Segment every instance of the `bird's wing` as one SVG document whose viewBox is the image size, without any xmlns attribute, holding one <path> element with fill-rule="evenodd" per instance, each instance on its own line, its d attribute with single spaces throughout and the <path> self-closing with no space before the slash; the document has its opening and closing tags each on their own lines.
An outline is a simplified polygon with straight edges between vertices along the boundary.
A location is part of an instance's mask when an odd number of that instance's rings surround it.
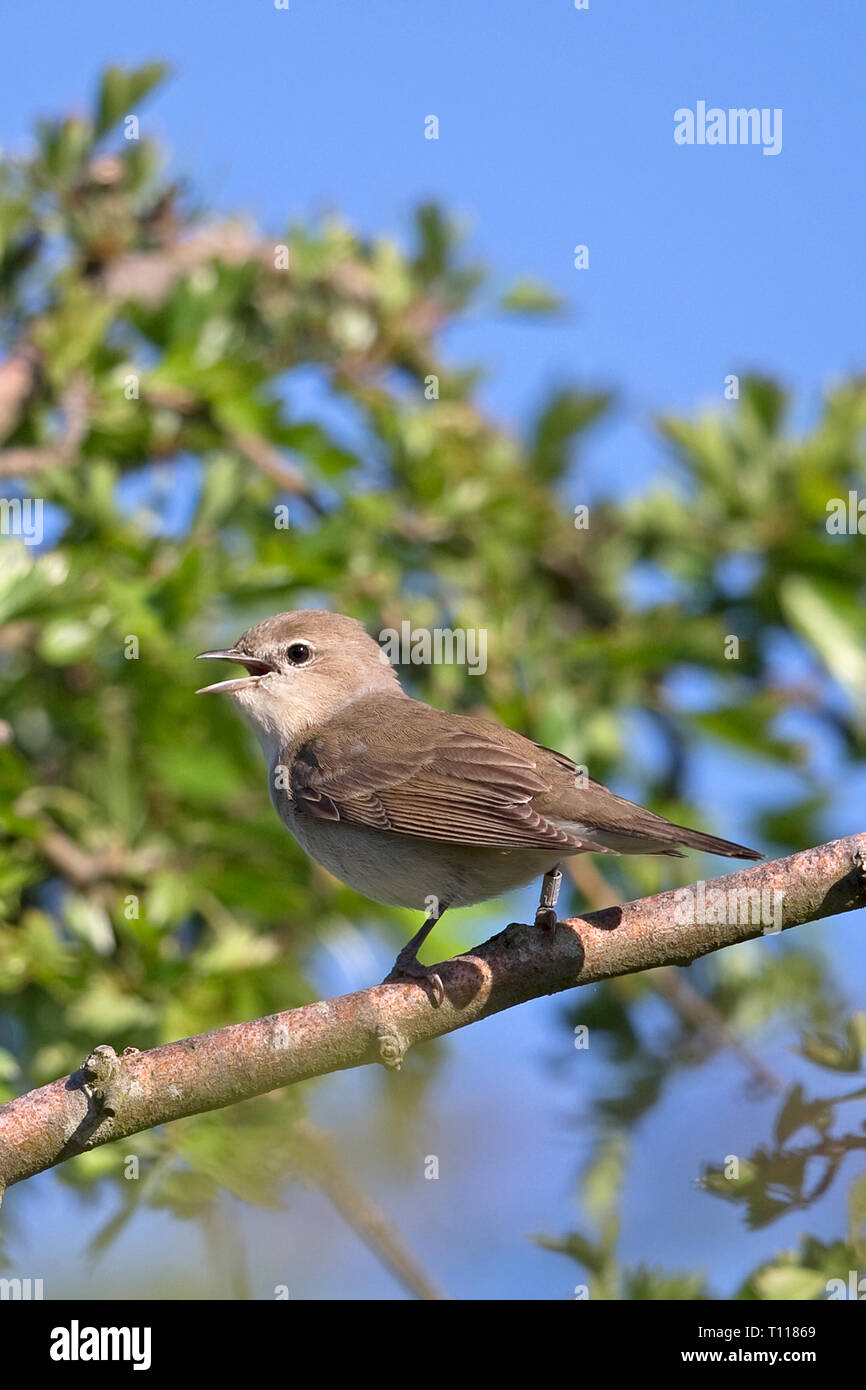
<svg viewBox="0 0 866 1390">
<path fill-rule="evenodd" d="M 353 708 L 309 739 L 291 759 L 290 791 L 297 812 L 315 817 L 456 844 L 509 848 L 557 849 L 566 854 L 586 850 L 610 853 L 605 847 L 562 828 L 533 808 L 533 798 L 550 790 L 550 782 L 538 771 L 532 744 L 513 735 L 509 744 L 499 740 L 484 721 L 449 715 L 413 700 L 409 719 L 406 699 L 374 698 Z"/>
<path fill-rule="evenodd" d="M 581 770 L 567 756 L 536 744 L 539 753 L 538 770 L 551 784 L 551 793 L 539 796 L 536 808 L 540 814 L 550 816 L 555 805 L 557 821 L 578 822 L 591 837 L 595 837 L 625 853 L 650 853 L 682 857 L 679 845 L 729 857 L 758 860 L 763 857 L 760 853 L 740 844 L 671 822 L 646 808 L 618 796 L 602 784 L 584 775 L 574 776 Z"/>
</svg>

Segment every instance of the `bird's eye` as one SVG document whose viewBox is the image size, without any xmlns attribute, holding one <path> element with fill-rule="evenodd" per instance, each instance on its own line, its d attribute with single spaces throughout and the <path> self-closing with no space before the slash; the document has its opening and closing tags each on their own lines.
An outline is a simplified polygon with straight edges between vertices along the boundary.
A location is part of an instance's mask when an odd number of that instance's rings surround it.
<svg viewBox="0 0 866 1390">
<path fill-rule="evenodd" d="M 312 653 L 312 649 L 307 643 L 301 642 L 294 642 L 287 649 L 286 654 L 289 661 L 292 665 L 302 665 L 307 663 L 311 659 Z"/>
</svg>

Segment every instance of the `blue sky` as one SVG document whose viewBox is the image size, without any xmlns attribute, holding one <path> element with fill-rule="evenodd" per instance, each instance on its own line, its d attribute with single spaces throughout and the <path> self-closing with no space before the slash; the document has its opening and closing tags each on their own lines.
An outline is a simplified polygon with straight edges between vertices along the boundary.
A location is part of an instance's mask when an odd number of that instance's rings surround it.
<svg viewBox="0 0 866 1390">
<path fill-rule="evenodd" d="M 544 281 L 565 299 L 565 313 L 554 322 L 526 324 L 496 312 L 493 292 L 446 340 L 452 356 L 486 365 L 485 401 L 498 416 L 521 429 L 546 389 L 572 378 L 617 389 L 622 409 L 589 444 L 583 477 L 589 487 L 624 490 L 645 486 L 663 460 L 649 427 L 654 411 L 722 408 L 724 376 L 753 366 L 778 376 L 795 394 L 795 419 L 808 422 L 828 384 L 864 366 L 864 117 L 862 72 L 866 9 L 854 3 L 824 7 L 801 0 L 740 0 L 716 6 L 632 0 L 575 10 L 572 0 L 436 0 L 292 0 L 287 12 L 264 0 L 212 0 L 207 6 L 153 0 L 145 7 L 84 0 L 38 12 L 9 7 L 4 15 L 0 141 L 7 152 L 23 148 L 36 115 L 84 107 L 105 64 L 167 58 L 176 71 L 162 94 L 142 108 L 143 128 L 162 137 L 204 204 L 245 213 L 272 229 L 334 209 L 364 230 L 402 238 L 417 202 L 436 197 L 466 225 L 469 252 L 489 264 L 492 291 L 526 276 Z M 452 1041 L 437 1115 L 451 1136 L 461 1181 L 477 1184 L 481 1205 L 494 1193 L 502 1215 L 484 1209 L 473 1232 L 477 1259 L 452 1260 L 441 1222 L 383 1180 L 379 1188 L 417 1247 L 427 1248 L 433 1219 L 433 1261 L 460 1295 L 569 1297 L 572 1269 L 531 1247 L 526 1233 L 568 1225 L 568 1194 L 582 1144 L 572 1130 L 577 1101 L 547 1072 L 548 1057 L 565 1043 L 556 1000 L 537 1003 Z M 689 1193 L 663 1241 L 651 1218 L 688 1187 L 693 1157 L 680 1154 L 630 1188 L 629 1254 L 694 1266 L 709 1265 L 727 1286 L 764 1251 L 795 1241 L 796 1229 L 747 1238 L 723 1204 Z M 704 99 L 710 106 L 783 109 L 783 146 L 775 158 L 754 147 L 681 147 L 673 141 L 674 112 Z M 717 1124 L 722 1147 L 743 1116 L 741 1077 L 721 1064 L 677 1092 L 696 1132 Z M 392 1297 L 395 1288 L 340 1229 L 328 1227 L 345 1297 L 354 1288 Z M 21 1208 L 23 1249 L 39 1260 L 65 1198 L 43 1177 Z M 269 1231 L 317 1247 L 324 1221 L 313 1197 L 296 1202 L 293 1219 L 261 1221 L 262 1251 Z M 682 1109 L 664 1106 L 649 1125 L 648 1152 L 682 1121 Z M 164 1237 L 194 1271 L 202 1263 L 189 1234 L 174 1229 Z M 865 970 L 852 918 L 831 936 Z M 80 1212 L 63 1258 L 72 1281 L 84 1222 Z M 841 1193 L 828 1209 L 827 1232 L 842 1223 Z M 425 116 L 439 116 L 440 140 L 424 140 Z M 483 1123 L 466 1103 L 466 1092 L 485 1096 Z M 121 1258 L 154 1234 L 148 1217 Z M 589 246 L 589 269 L 573 268 L 573 247 Z M 745 1129 L 760 1135 L 764 1112 L 752 1106 Z M 717 780 L 709 759 L 700 771 L 708 790 Z M 323 1103 L 348 1094 L 341 1077 Z"/>
<path fill-rule="evenodd" d="M 570 0 L 411 3 L 401 0 L 296 0 L 286 12 L 263 0 L 190 6 L 154 0 L 145 9 L 86 1 L 75 7 L 52 6 L 49 22 L 36 25 L 23 9 L 4 15 L 4 77 L 0 94 L 0 138 L 8 150 L 25 140 L 35 114 L 82 106 L 104 64 L 166 57 L 176 69 L 172 83 L 144 112 L 145 127 L 161 132 L 206 202 L 242 210 L 271 226 L 336 208 L 363 229 L 401 236 L 416 202 L 434 195 L 460 216 L 499 285 L 525 273 L 542 278 L 567 299 L 570 312 L 559 325 L 528 328 L 481 315 L 454 333 L 454 351 L 483 360 L 493 375 L 487 394 L 499 413 L 518 422 L 549 379 L 579 375 L 619 386 L 638 426 L 650 410 L 719 402 L 724 374 L 750 363 L 778 374 L 809 402 L 826 382 L 861 365 L 865 290 L 860 264 L 864 221 L 862 69 L 866 14 L 860 5 L 836 5 L 831 12 L 802 0 L 695 7 L 686 0 L 591 5 L 577 12 Z M 673 113 L 702 99 L 717 105 L 783 108 L 783 152 L 770 158 L 754 147 L 676 146 Z M 637 437 L 616 454 L 624 483 L 637 467 Z M 580 242 L 590 248 L 590 270 L 574 270 L 571 249 Z M 424 140 L 424 117 L 432 112 L 441 120 L 439 141 Z"/>
</svg>

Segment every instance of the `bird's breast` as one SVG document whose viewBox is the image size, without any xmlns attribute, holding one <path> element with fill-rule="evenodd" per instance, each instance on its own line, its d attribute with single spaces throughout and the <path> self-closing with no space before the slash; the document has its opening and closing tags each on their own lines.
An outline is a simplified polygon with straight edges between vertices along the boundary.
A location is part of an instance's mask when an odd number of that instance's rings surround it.
<svg viewBox="0 0 866 1390">
<path fill-rule="evenodd" d="M 553 866 L 555 851 L 466 846 L 415 837 L 316 817 L 296 809 L 292 802 L 284 799 L 278 808 L 281 818 L 306 853 L 336 878 L 374 901 L 429 912 L 440 906 L 461 907 L 485 901 L 531 881 Z"/>
</svg>

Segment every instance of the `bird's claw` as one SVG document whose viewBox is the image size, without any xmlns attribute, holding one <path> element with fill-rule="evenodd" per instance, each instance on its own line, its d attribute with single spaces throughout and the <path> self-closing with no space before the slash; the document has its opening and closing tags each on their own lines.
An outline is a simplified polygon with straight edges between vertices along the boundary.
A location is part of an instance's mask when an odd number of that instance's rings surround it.
<svg viewBox="0 0 866 1390">
<path fill-rule="evenodd" d="M 407 958 L 402 960 L 399 955 L 393 967 L 382 983 L 402 982 L 407 980 L 413 980 L 428 986 L 432 994 L 434 1006 L 439 1008 L 444 1000 L 444 988 L 441 977 L 433 967 L 424 965 L 415 958 Z"/>
</svg>

